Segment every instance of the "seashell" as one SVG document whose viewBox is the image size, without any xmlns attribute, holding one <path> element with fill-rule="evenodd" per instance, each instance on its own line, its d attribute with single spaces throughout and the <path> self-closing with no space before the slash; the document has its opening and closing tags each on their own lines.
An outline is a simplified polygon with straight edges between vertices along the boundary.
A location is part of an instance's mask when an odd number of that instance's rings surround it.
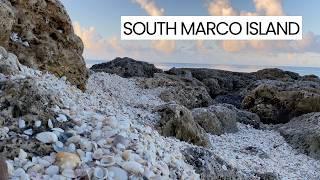
<svg viewBox="0 0 320 180">
<path fill-rule="evenodd" d="M 29 175 L 31 172 L 35 173 L 39 173 L 43 171 L 44 169 L 44 167 L 43 166 L 39 164 L 36 164 L 29 169 L 28 170 Z"/>
<path fill-rule="evenodd" d="M 101 159 L 102 158 L 104 153 L 102 149 L 98 149 L 95 151 L 94 152 L 92 156 L 94 159 Z"/>
<path fill-rule="evenodd" d="M 67 150 L 70 152 L 75 152 L 76 151 L 76 147 L 75 144 L 71 143 L 70 145 L 69 143 Z"/>
<path fill-rule="evenodd" d="M 48 167 L 45 171 L 46 174 L 51 176 L 56 175 L 59 173 L 59 167 L 54 165 L 52 165 Z"/>
<path fill-rule="evenodd" d="M 57 142 L 56 141 L 54 145 L 53 143 L 53 148 L 56 152 L 60 152 L 64 151 L 64 144 L 62 142 L 58 141 Z"/>
<path fill-rule="evenodd" d="M 64 169 L 61 174 L 65 177 L 70 178 L 76 178 L 74 170 L 72 169 L 66 168 L 68 169 Z"/>
<path fill-rule="evenodd" d="M 20 168 L 19 168 L 15 170 L 14 171 L 14 175 L 18 177 L 22 177 L 26 176 L 26 173 L 24 169 Z"/>
<path fill-rule="evenodd" d="M 58 139 L 57 135 L 52 132 L 44 132 L 40 133 L 36 135 L 36 139 L 42 142 L 43 143 L 53 143 L 57 141 L 58 141 Z"/>
<path fill-rule="evenodd" d="M 93 147 L 92 143 L 86 139 L 82 139 L 80 142 L 80 145 L 81 149 L 85 150 L 86 151 L 92 151 Z"/>
<path fill-rule="evenodd" d="M 26 159 L 28 155 L 27 154 L 23 149 L 20 149 L 19 153 L 19 157 L 18 155 L 19 159 Z"/>
<path fill-rule="evenodd" d="M 115 164 L 115 161 L 113 156 L 103 156 L 99 162 L 99 166 L 100 165 L 104 167 L 106 167 L 111 166 Z"/>
<path fill-rule="evenodd" d="M 35 122 L 35 127 L 39 128 L 41 126 L 42 122 L 38 120 L 36 121 Z"/>
<path fill-rule="evenodd" d="M 63 114 L 59 114 L 57 118 L 55 119 L 59 122 L 67 122 L 68 121 L 67 117 Z"/>
<path fill-rule="evenodd" d="M 23 166 L 23 169 L 27 171 L 28 169 L 34 165 L 34 163 L 29 161 Z"/>
<path fill-rule="evenodd" d="M 39 164 L 44 167 L 48 167 L 52 164 L 50 162 L 44 159 L 40 158 L 38 161 Z"/>
<path fill-rule="evenodd" d="M 131 154 L 132 156 L 131 150 L 126 150 L 122 153 L 122 157 L 125 161 L 129 161 L 131 158 Z"/>
<path fill-rule="evenodd" d="M 92 153 L 93 154 L 92 152 L 86 152 L 85 155 L 84 160 L 85 162 L 89 162 L 93 161 Z"/>
<path fill-rule="evenodd" d="M 102 168 L 98 167 L 97 166 L 94 170 L 93 175 L 95 178 L 102 179 L 108 176 L 108 171 Z"/>
<path fill-rule="evenodd" d="M 144 170 L 144 167 L 140 164 L 134 161 L 128 161 L 123 163 L 122 163 L 121 167 L 126 170 L 132 173 L 137 174 L 143 174 Z"/>
<path fill-rule="evenodd" d="M 59 152 L 58 154 L 57 152 L 56 159 L 57 165 L 62 169 L 73 169 L 77 167 L 81 162 L 79 156 L 76 154 L 65 152 Z"/>
<path fill-rule="evenodd" d="M 26 126 L 26 124 L 24 120 L 23 119 L 19 119 L 18 123 L 18 127 L 21 129 L 25 128 Z"/>
<path fill-rule="evenodd" d="M 67 142 L 70 143 L 75 143 L 76 144 L 80 142 L 81 138 L 81 136 L 79 135 L 75 135 L 77 136 L 73 136 L 69 138 L 68 138 Z"/>
<path fill-rule="evenodd" d="M 9 169 L 7 164 L 5 160 L 0 159 L 0 173 L 1 177 L 0 179 L 3 180 L 8 180 L 9 178 Z"/>
<path fill-rule="evenodd" d="M 62 133 L 64 133 L 64 130 L 60 128 L 51 128 L 52 131 L 56 131 Z"/>
<path fill-rule="evenodd" d="M 27 135 L 32 135 L 33 134 L 33 130 L 32 129 L 28 129 L 23 132 L 23 133 Z"/>
<path fill-rule="evenodd" d="M 51 119 L 49 119 L 48 122 L 48 127 L 51 129 L 54 127 Z"/>
<path fill-rule="evenodd" d="M 108 170 L 109 176 L 112 176 L 112 179 L 117 180 L 127 180 L 128 178 L 128 173 L 124 170 L 121 168 L 113 166 L 109 167 Z"/>
</svg>

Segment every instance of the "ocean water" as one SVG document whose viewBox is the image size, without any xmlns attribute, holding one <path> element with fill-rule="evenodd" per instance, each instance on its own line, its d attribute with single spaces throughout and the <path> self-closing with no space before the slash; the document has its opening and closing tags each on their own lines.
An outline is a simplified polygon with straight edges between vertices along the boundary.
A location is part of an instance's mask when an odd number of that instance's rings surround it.
<svg viewBox="0 0 320 180">
<path fill-rule="evenodd" d="M 284 66 L 265 66 L 245 65 L 234 65 L 204 64 L 183 63 L 155 63 L 154 65 L 158 68 L 164 70 L 168 70 L 174 67 L 177 68 L 200 68 L 217 69 L 230 71 L 237 72 L 255 72 L 262 69 L 269 68 L 278 68 L 283 70 L 295 72 L 301 75 L 312 75 L 310 74 L 316 75 L 320 78 L 320 67 L 304 67 Z M 86 62 L 88 68 L 95 64 L 106 62 L 107 61 L 97 60 L 91 60 Z"/>
</svg>

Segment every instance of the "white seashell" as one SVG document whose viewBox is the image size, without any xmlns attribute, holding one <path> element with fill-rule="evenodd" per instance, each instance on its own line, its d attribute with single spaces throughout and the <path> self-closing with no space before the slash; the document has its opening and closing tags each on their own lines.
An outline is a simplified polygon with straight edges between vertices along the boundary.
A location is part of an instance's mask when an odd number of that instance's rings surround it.
<svg viewBox="0 0 320 180">
<path fill-rule="evenodd" d="M 122 163 L 121 167 L 126 170 L 135 174 L 143 174 L 144 170 L 144 167 L 140 164 L 134 161 L 129 161 Z"/>
<path fill-rule="evenodd" d="M 71 137 L 66 141 L 69 143 L 75 143 L 76 144 L 80 142 L 81 140 L 81 136 L 80 135 L 76 135 Z"/>
<path fill-rule="evenodd" d="M 33 130 L 32 129 L 28 129 L 23 132 L 23 133 L 27 135 L 32 135 L 33 134 Z"/>
<path fill-rule="evenodd" d="M 8 160 L 6 161 L 8 173 L 11 177 L 12 176 L 14 175 L 14 168 L 13 161 L 12 160 Z"/>
<path fill-rule="evenodd" d="M 102 158 L 104 153 L 102 149 L 98 149 L 95 151 L 94 152 L 92 156 L 94 159 L 101 159 Z"/>
<path fill-rule="evenodd" d="M 98 167 L 97 166 L 94 170 L 93 174 L 95 178 L 102 179 L 106 177 L 107 175 L 107 171 L 105 171 L 105 169 Z"/>
<path fill-rule="evenodd" d="M 27 154 L 23 149 L 20 149 L 19 154 L 19 159 L 23 159 L 22 160 L 27 158 L 28 155 Z"/>
<path fill-rule="evenodd" d="M 62 133 L 64 133 L 64 130 L 60 128 L 51 128 L 52 131 L 56 131 Z"/>
<path fill-rule="evenodd" d="M 44 159 L 40 158 L 38 161 L 39 164 L 44 167 L 49 167 L 51 164 L 52 163 Z"/>
<path fill-rule="evenodd" d="M 34 163 L 29 161 L 23 166 L 23 169 L 27 171 L 28 169 L 34 165 Z"/>
<path fill-rule="evenodd" d="M 61 174 L 65 177 L 70 178 L 76 178 L 75 173 L 73 169 L 64 169 Z"/>
<path fill-rule="evenodd" d="M 128 173 L 124 170 L 123 169 L 118 167 L 113 166 L 108 168 L 109 176 L 112 176 L 112 179 L 115 180 L 128 180 Z"/>
<path fill-rule="evenodd" d="M 96 140 L 100 138 L 102 134 L 102 131 L 100 130 L 94 130 L 91 134 L 91 138 L 92 140 Z"/>
<path fill-rule="evenodd" d="M 103 156 L 99 162 L 98 164 L 104 167 L 106 167 L 111 166 L 115 164 L 115 161 L 113 156 Z"/>
<path fill-rule="evenodd" d="M 59 114 L 57 118 L 55 119 L 59 122 L 67 122 L 68 121 L 67 117 L 63 114 Z"/>
<path fill-rule="evenodd" d="M 92 153 L 93 154 L 92 152 L 87 152 L 86 151 L 84 160 L 85 162 L 89 162 L 93 161 Z"/>
<path fill-rule="evenodd" d="M 62 152 L 64 149 L 64 144 L 62 142 L 58 141 L 57 142 L 56 141 L 54 145 L 53 143 L 53 149 L 57 152 Z"/>
<path fill-rule="evenodd" d="M 59 167 L 54 165 L 52 165 L 48 167 L 45 171 L 46 174 L 51 176 L 56 175 L 59 173 Z"/>
<path fill-rule="evenodd" d="M 118 144 L 121 144 L 126 147 L 126 145 L 127 147 L 130 141 L 124 137 L 120 135 L 116 135 L 113 140 L 112 142 L 113 146 L 117 147 Z"/>
<path fill-rule="evenodd" d="M 68 149 L 66 149 L 70 152 L 75 152 L 76 150 L 76 148 L 75 144 L 72 143 L 68 145 Z"/>
<path fill-rule="evenodd" d="M 18 127 L 21 129 L 25 128 L 26 126 L 26 124 L 24 120 L 23 119 L 19 119 L 18 123 Z"/>
<path fill-rule="evenodd" d="M 32 172 L 37 173 L 39 173 L 43 171 L 44 167 L 43 166 L 39 164 L 36 164 L 28 170 L 28 173 Z"/>
<path fill-rule="evenodd" d="M 20 168 L 17 168 L 19 169 L 14 170 L 14 176 L 21 177 L 27 176 L 26 175 L 26 173 L 24 169 Z"/>
<path fill-rule="evenodd" d="M 43 132 L 41 133 L 40 133 L 36 135 L 36 139 L 44 143 L 53 143 L 57 141 L 58 141 L 58 139 L 57 135 L 52 132 Z"/>
<path fill-rule="evenodd" d="M 48 122 L 48 127 L 51 129 L 54 127 L 51 119 L 49 119 Z"/>
<path fill-rule="evenodd" d="M 41 126 L 42 122 L 38 120 L 39 121 L 35 121 L 35 127 L 37 127 L 37 128 Z"/>
</svg>

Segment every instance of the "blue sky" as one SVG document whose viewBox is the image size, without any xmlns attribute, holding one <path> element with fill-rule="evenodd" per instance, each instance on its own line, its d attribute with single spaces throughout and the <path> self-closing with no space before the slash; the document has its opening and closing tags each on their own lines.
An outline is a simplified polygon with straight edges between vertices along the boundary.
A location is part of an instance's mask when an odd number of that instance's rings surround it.
<svg viewBox="0 0 320 180">
<path fill-rule="evenodd" d="M 268 0 L 89 0 L 62 0 L 62 1 L 75 25 L 75 32 L 83 39 L 85 46 L 85 51 L 84 55 L 86 59 L 103 59 L 110 60 L 118 56 L 127 56 L 150 62 L 173 62 L 235 64 L 270 65 L 282 65 L 305 66 L 320 66 L 320 47 L 319 43 L 320 27 L 320 23 L 318 23 L 320 0 L 314 0 L 303 1 L 299 0 Z M 273 8 L 278 8 L 282 15 L 299 15 L 303 16 L 305 40 L 297 45 L 297 42 L 281 42 L 278 48 L 270 47 L 271 45 L 267 43 L 258 44 L 249 42 L 239 43 L 212 41 L 206 41 L 202 42 L 190 41 L 169 42 L 159 43 L 148 41 L 143 41 L 129 42 L 120 40 L 120 16 L 127 15 L 150 15 L 147 8 L 151 6 L 157 10 L 164 10 L 163 15 L 222 15 L 211 11 L 212 7 L 225 8 L 230 8 L 235 12 L 239 13 L 244 12 L 259 12 L 257 8 L 258 3 L 262 4 L 262 9 L 267 11 Z M 235 46 L 244 48 L 230 48 Z M 150 6 L 142 6 L 146 4 Z"/>
</svg>

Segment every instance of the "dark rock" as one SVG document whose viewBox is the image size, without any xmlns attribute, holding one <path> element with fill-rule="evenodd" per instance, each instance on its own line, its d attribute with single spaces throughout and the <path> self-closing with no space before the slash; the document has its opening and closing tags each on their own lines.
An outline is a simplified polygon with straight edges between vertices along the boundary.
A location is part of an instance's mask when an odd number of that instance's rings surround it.
<svg viewBox="0 0 320 180">
<path fill-rule="evenodd" d="M 216 115 L 212 112 L 205 108 L 197 108 L 192 110 L 192 114 L 195 121 L 208 133 L 216 135 L 220 135 L 224 133 L 224 128 L 223 130 L 222 124 Z"/>
<path fill-rule="evenodd" d="M 281 125 L 280 124 L 278 129 L 280 133 L 286 140 L 289 143 L 295 148 L 302 153 L 304 153 L 316 159 L 320 159 L 320 114 L 319 112 L 317 113 L 312 113 L 297 117 L 291 120 L 287 124 Z"/>
<path fill-rule="evenodd" d="M 236 169 L 232 167 L 225 162 L 207 149 L 199 148 L 188 148 L 183 150 L 182 149 L 182 154 L 185 156 L 186 162 L 194 167 L 195 171 L 199 174 L 201 179 L 206 180 L 211 180 L 213 179 L 218 180 L 222 180 L 245 179 L 250 178 L 245 176 L 240 172 Z"/>
<path fill-rule="evenodd" d="M 257 78 L 259 80 L 267 79 L 270 80 L 276 80 L 287 81 L 298 80 L 300 78 L 299 74 L 292 72 L 288 71 L 284 71 L 280 69 L 274 68 L 270 68 L 272 69 L 266 69 L 260 70 L 254 73 L 253 73 Z"/>
<path fill-rule="evenodd" d="M 238 131 L 237 124 L 237 112 L 224 106 L 225 105 L 218 104 L 217 105 L 213 105 L 209 107 L 208 108 L 209 111 L 216 115 L 216 116 L 219 120 L 221 123 L 223 130 L 224 133 L 234 133 Z"/>
<path fill-rule="evenodd" d="M 83 48 L 83 44 L 80 38 L 75 35 L 71 21 L 65 9 L 59 0 L 32 0 L 34 1 L 0 0 L 0 46 L 4 46 L 7 50 L 16 54 L 21 64 L 37 69 L 50 72 L 59 77 L 66 76 L 69 81 L 81 89 L 85 88 L 86 82 L 88 75 L 83 57 L 82 58 Z"/>
<path fill-rule="evenodd" d="M 190 109 L 195 108 L 202 107 L 206 107 L 212 104 L 212 99 L 208 93 L 205 86 L 201 82 L 196 79 L 192 78 L 184 78 L 172 75 L 169 75 L 161 73 L 154 74 L 154 78 L 142 78 L 138 79 L 139 85 L 143 88 L 161 88 L 163 89 L 160 94 L 161 99 L 166 102 L 175 102 L 184 106 Z"/>
<path fill-rule="evenodd" d="M 194 120 L 192 114 L 188 109 L 183 106 L 176 104 L 167 104 L 159 107 L 157 109 L 161 117 L 160 121 L 159 128 L 160 133 L 164 136 L 170 137 L 171 136 L 176 137 L 176 138 L 196 145 L 208 147 L 210 143 L 208 138 L 205 132 Z"/>
<path fill-rule="evenodd" d="M 123 58 L 117 58 L 109 62 L 93 65 L 90 69 L 96 72 L 104 72 L 118 75 L 125 78 L 136 77 L 153 77 L 155 72 L 156 73 L 160 73 L 163 71 L 159 69 L 158 69 L 152 64 L 146 63 L 148 62 L 137 61 L 133 59 L 127 57 Z"/>
<path fill-rule="evenodd" d="M 254 113 L 258 114 L 260 118 L 263 123 L 272 124 L 284 123 L 288 122 L 292 118 L 304 114 L 312 112 L 320 112 L 320 84 L 316 82 L 308 81 L 300 81 L 286 82 L 280 81 L 262 80 L 264 81 L 259 81 L 255 84 L 250 92 L 244 99 L 242 103 L 242 107 Z"/>
</svg>

